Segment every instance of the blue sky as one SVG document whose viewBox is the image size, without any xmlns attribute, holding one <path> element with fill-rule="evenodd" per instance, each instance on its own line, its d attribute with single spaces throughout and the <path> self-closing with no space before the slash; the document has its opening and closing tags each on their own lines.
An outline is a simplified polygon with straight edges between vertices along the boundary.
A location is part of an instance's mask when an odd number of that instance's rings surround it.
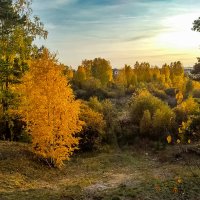
<svg viewBox="0 0 200 200">
<path fill-rule="evenodd" d="M 180 60 L 186 66 L 192 66 L 196 61 L 196 57 L 200 55 L 200 33 L 191 31 L 192 26 L 192 22 L 200 16 L 200 0 L 41 0 L 33 0 L 33 14 L 39 16 L 44 23 L 46 28 L 50 32 L 46 41 L 41 40 L 36 42 L 46 46 L 52 51 L 58 53 L 59 61 L 67 65 L 70 65 L 75 68 L 80 64 L 83 59 L 92 59 L 96 57 L 102 57 L 111 61 L 112 66 L 120 68 L 127 64 L 134 65 L 135 61 L 143 62 L 141 61 L 149 62 L 153 65 L 160 65 L 174 61 Z"/>
</svg>

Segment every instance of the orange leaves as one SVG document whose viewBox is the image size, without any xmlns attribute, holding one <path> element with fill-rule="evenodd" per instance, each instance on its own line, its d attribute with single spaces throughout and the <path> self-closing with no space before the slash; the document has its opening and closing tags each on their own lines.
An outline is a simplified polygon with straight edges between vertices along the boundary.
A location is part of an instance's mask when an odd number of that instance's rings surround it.
<svg viewBox="0 0 200 200">
<path fill-rule="evenodd" d="M 79 120 L 80 106 L 80 102 L 75 100 L 73 93 L 64 76 L 62 76 L 62 67 L 56 63 L 55 56 L 52 55 L 45 49 L 41 58 L 31 61 L 30 70 L 24 77 L 22 86 L 20 88 L 22 95 L 22 100 L 21 111 L 28 126 L 27 127 L 31 132 L 33 149 L 35 153 L 45 158 L 50 160 L 52 164 L 58 167 L 62 165 L 64 159 L 68 159 L 78 144 L 78 139 L 74 137 L 74 134 L 80 131 L 83 123 Z"/>
</svg>

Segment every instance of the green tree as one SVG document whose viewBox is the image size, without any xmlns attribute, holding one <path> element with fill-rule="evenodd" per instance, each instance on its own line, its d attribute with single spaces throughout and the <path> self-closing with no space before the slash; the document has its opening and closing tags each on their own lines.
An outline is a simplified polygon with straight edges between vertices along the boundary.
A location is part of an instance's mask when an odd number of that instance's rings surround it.
<svg viewBox="0 0 200 200">
<path fill-rule="evenodd" d="M 200 57 L 197 58 L 198 62 L 193 66 L 192 74 L 196 75 L 193 77 L 194 79 L 199 81 L 200 79 Z M 200 16 L 198 19 L 193 22 L 193 25 L 192 30 L 195 31 L 200 32 Z"/>
<path fill-rule="evenodd" d="M 193 68 L 191 72 L 192 75 L 189 77 L 197 81 L 200 81 L 200 58 L 199 57 L 197 58 L 198 62 L 194 64 Z"/>
<path fill-rule="evenodd" d="M 0 0 L 0 79 L 1 99 L 0 99 L 2 110 L 2 114 L 1 118 L 4 122 L 5 130 L 2 136 L 6 139 L 11 139 L 11 132 L 9 124 L 10 124 L 9 107 L 13 106 L 15 94 L 12 92 L 11 88 L 17 83 L 19 83 L 19 80 L 28 67 L 28 63 L 27 60 L 29 60 L 33 52 L 33 45 L 32 43 L 37 36 L 47 38 L 47 31 L 45 31 L 43 25 L 38 17 L 32 18 L 31 1 L 29 0 L 18 0 L 14 1 L 10 0 Z"/>
<path fill-rule="evenodd" d="M 199 32 L 200 32 L 200 16 L 198 19 L 193 22 L 193 25 L 192 30 Z"/>
<path fill-rule="evenodd" d="M 191 71 L 195 74 L 200 74 L 200 58 L 197 58 L 198 62 L 193 66 L 193 71 Z"/>
</svg>

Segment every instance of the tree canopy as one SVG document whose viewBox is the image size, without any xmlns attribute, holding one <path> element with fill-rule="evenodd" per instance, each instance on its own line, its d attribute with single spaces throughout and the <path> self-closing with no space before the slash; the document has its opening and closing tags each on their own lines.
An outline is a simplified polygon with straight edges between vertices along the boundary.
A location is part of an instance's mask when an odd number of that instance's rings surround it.
<svg viewBox="0 0 200 200">
<path fill-rule="evenodd" d="M 20 104 L 19 111 L 26 123 L 26 130 L 31 133 L 33 151 L 38 155 L 44 158 L 52 164 L 56 166 L 62 165 L 63 161 L 68 158 L 77 147 L 79 139 L 74 135 L 81 130 L 82 123 L 79 119 L 80 109 L 80 102 L 74 99 L 73 91 L 68 84 L 64 75 L 63 74 L 63 67 L 56 63 L 55 56 L 49 53 L 45 48 L 40 58 L 31 61 L 29 70 L 22 79 L 23 83 L 19 86 L 18 91 L 21 95 L 21 99 L 22 103 Z"/>
</svg>

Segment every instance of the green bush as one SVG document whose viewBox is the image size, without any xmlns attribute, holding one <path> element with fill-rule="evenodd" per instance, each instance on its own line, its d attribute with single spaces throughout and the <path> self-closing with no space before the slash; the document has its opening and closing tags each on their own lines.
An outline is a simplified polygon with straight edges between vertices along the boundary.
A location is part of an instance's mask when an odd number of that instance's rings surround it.
<svg viewBox="0 0 200 200">
<path fill-rule="evenodd" d="M 139 94 L 134 97 L 132 97 L 132 99 L 130 107 L 130 117 L 133 124 L 139 126 L 140 128 L 140 132 L 143 136 L 147 136 L 153 139 L 159 140 L 165 137 L 167 133 L 171 132 L 174 123 L 175 115 L 168 105 L 167 104 L 156 97 L 155 97 L 146 90 L 144 90 L 139 92 Z"/>
</svg>

